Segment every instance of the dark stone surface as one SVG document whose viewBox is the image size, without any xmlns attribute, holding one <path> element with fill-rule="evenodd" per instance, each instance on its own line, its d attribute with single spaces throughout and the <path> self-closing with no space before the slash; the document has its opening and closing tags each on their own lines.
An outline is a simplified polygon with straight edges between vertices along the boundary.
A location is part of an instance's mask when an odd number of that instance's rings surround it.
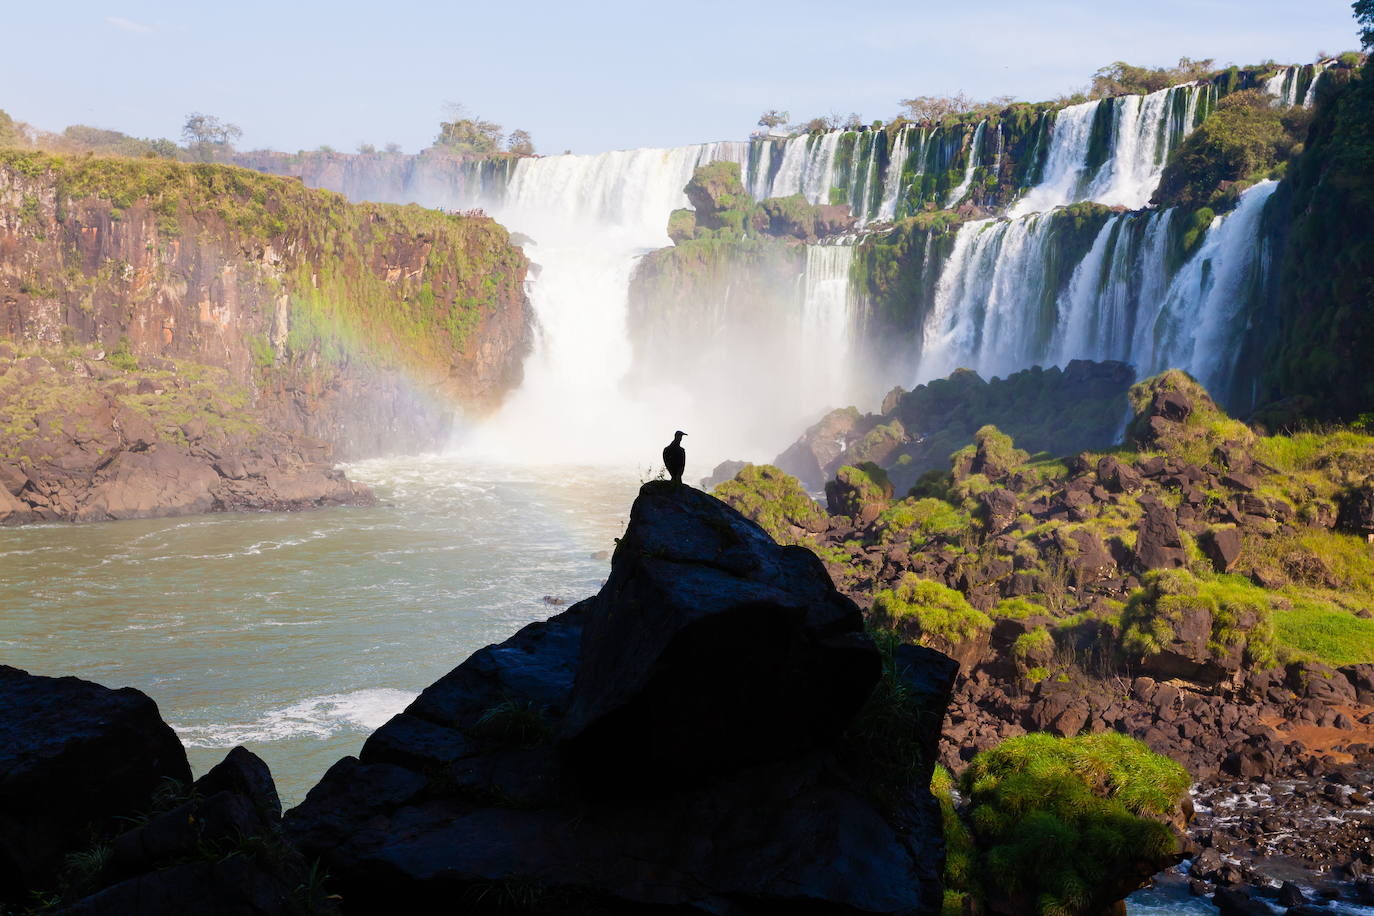
<svg viewBox="0 0 1374 916">
<path fill-rule="evenodd" d="M 108 831 L 112 818 L 133 815 L 149 807 L 154 792 L 164 780 L 191 781 L 185 752 L 173 731 L 160 719 L 155 702 L 132 687 L 115 690 L 72 677 L 54 678 L 33 675 L 12 667 L 0 666 L 0 900 L 16 900 L 51 881 L 64 853 L 89 842 L 90 834 Z"/>
<path fill-rule="evenodd" d="M 654 482 L 644 486 L 632 509 L 630 523 L 613 556 L 611 577 L 586 612 L 580 663 L 562 736 L 568 769 L 590 785 L 680 785 L 812 747 L 836 736 L 868 696 L 879 674 L 878 654 L 864 633 L 859 607 L 836 591 L 819 560 L 808 549 L 777 546 L 763 530 L 715 498 L 695 490 Z"/>
<path fill-rule="evenodd" d="M 344 758 L 285 819 L 287 833 L 307 856 L 320 856 L 348 913 L 375 913 L 404 899 L 410 913 L 471 912 L 768 914 L 802 912 L 923 914 L 939 912 L 943 846 L 938 809 L 920 777 L 909 796 L 885 808 L 869 797 L 848 740 L 834 741 L 866 697 L 877 673 L 877 653 L 860 632 L 857 608 L 836 593 L 813 555 L 777 545 L 718 501 L 697 491 L 649 484 L 641 493 L 602 594 L 473 655 L 369 739 L 359 759 Z M 956 665 L 932 649 L 898 649 L 893 663 L 926 726 L 919 739 L 932 765 Z"/>
</svg>

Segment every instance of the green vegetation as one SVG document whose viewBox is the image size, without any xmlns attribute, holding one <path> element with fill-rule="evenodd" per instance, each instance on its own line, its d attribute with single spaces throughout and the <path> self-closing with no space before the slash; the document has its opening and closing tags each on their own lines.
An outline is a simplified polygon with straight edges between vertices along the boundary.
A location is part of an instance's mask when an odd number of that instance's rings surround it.
<svg viewBox="0 0 1374 916">
<path fill-rule="evenodd" d="M 1276 176 L 1276 169 L 1299 150 L 1311 119 L 1311 112 L 1300 107 L 1277 109 L 1269 96 L 1257 89 L 1234 92 L 1221 99 L 1216 110 L 1174 150 L 1164 170 L 1155 199 L 1163 206 L 1179 206 L 1190 212 L 1204 207 L 1216 212 L 1233 207 L 1241 189 L 1263 178 Z M 1222 183 L 1229 183 L 1225 190 L 1220 190 Z M 1186 240 L 1183 248 L 1191 250 Z"/>
<path fill-rule="evenodd" d="M 1291 221 L 1280 273 L 1277 311 L 1279 328 L 1265 363 L 1266 399 L 1304 397 L 1303 412 L 1308 418 L 1350 421 L 1374 405 L 1374 377 L 1360 369 L 1362 356 L 1374 350 L 1374 289 L 1368 266 L 1374 262 L 1374 120 L 1374 64 L 1367 62 L 1360 71 L 1328 71 L 1321 82 L 1316 114 L 1303 151 L 1288 168 L 1288 214 Z"/>
<path fill-rule="evenodd" d="M 806 540 L 798 534 L 818 530 L 825 524 L 825 513 L 807 494 L 797 479 L 773 466 L 748 464 L 734 478 L 717 485 L 712 492 L 715 496 L 757 523 L 777 542 L 783 544 L 797 544 Z"/>
<path fill-rule="evenodd" d="M 913 636 L 921 643 L 928 645 L 938 641 L 950 647 L 975 638 L 991 629 L 992 622 L 988 615 L 971 607 L 963 594 L 942 584 L 906 573 L 894 589 L 884 589 L 875 594 L 872 609 L 873 618 L 876 623 Z"/>
<path fill-rule="evenodd" d="M 1127 94 L 1146 94 L 1180 84 L 1205 78 L 1212 72 L 1213 59 L 1193 60 L 1183 56 L 1176 67 L 1149 68 L 1136 66 L 1119 61 L 1099 69 L 1092 77 L 1091 97 L 1098 98 Z"/>
<path fill-rule="evenodd" d="M 553 730 L 541 708 L 532 702 L 507 699 L 486 710 L 470 730 L 474 737 L 498 746 L 516 748 L 532 748 L 549 741 L 553 735 Z"/>
<path fill-rule="evenodd" d="M 1215 658 L 1223 658 L 1237 650 L 1242 651 L 1245 663 L 1257 667 L 1272 667 L 1277 661 L 1270 593 L 1238 576 L 1223 575 L 1201 578 L 1185 569 L 1151 571 L 1144 576 L 1142 587 L 1131 596 L 1122 612 L 1122 646 L 1128 652 L 1143 656 L 1159 654 L 1177 638 L 1176 630 L 1189 616 L 1206 615 L 1208 634 L 1207 648 Z"/>
<path fill-rule="evenodd" d="M 55 186 L 59 224 L 76 207 L 104 200 L 123 217 L 155 224 L 160 234 L 218 238 L 233 246 L 270 247 L 287 255 L 278 274 L 262 276 L 263 299 L 288 294 L 293 322 L 285 356 L 298 366 L 338 365 L 349 360 L 401 364 L 447 378 L 483 319 L 520 297 L 524 259 L 503 229 L 489 219 L 446 214 L 413 206 L 349 204 L 340 195 L 305 188 L 300 182 L 224 165 L 180 163 L 163 159 L 60 157 L 39 151 L 0 150 L 0 167 L 36 187 Z M 110 304 L 128 299 L 122 276 L 112 271 L 88 277 L 78 265 L 73 274 L 42 278 L 59 295 L 81 296 L 83 311 L 100 299 Z M 424 269 L 416 276 L 388 277 L 385 267 L 409 250 L 419 250 Z M 260 346 L 252 354 L 259 367 L 266 367 L 268 353 Z"/>
<path fill-rule="evenodd" d="M 137 370 L 139 366 L 137 361 L 130 351 L 130 343 L 127 335 L 121 336 L 115 348 L 108 354 L 106 358 L 110 365 L 127 372 Z"/>
<path fill-rule="evenodd" d="M 26 453 L 26 444 L 62 436 L 63 417 L 96 413 L 106 401 L 146 419 L 160 439 L 185 445 L 184 428 L 195 424 L 213 436 L 257 436 L 264 430 L 252 410 L 249 391 L 233 383 L 225 371 L 187 361 L 176 361 L 171 369 L 145 369 L 135 364 L 122 370 L 126 373 L 108 381 L 67 370 L 80 359 L 96 363 L 91 354 L 81 350 L 75 354 L 39 350 L 20 353 L 20 357 L 41 356 L 49 365 L 32 374 L 16 370 L 0 375 L 0 459 L 14 460 Z M 74 432 L 98 437 L 104 430 L 78 428 Z"/>
<path fill-rule="evenodd" d="M 941 499 L 929 498 L 914 499 L 907 498 L 894 503 L 880 514 L 876 523 L 879 530 L 881 543 L 895 543 L 903 540 L 912 550 L 919 550 L 936 538 L 948 538 L 956 536 L 974 524 L 969 513 Z"/>
<path fill-rule="evenodd" d="M 1179 818 L 1179 808 L 1192 780 L 1179 764 L 1149 751 L 1143 743 L 1116 733 L 1067 738 L 1035 734 L 1010 739 L 995 748 L 978 753 L 962 776 L 962 787 L 969 806 L 968 817 L 980 853 L 974 873 L 989 876 L 982 893 L 1021 903 L 1021 911 L 1055 916 L 1099 912 L 1179 857 L 1180 837 L 1164 820 Z"/>
<path fill-rule="evenodd" d="M 839 469 L 834 480 L 826 483 L 827 506 L 832 513 L 853 516 L 859 515 L 866 506 L 884 503 L 893 496 L 893 486 L 886 472 L 874 462 L 862 462 L 856 465 L 847 465 Z"/>
<path fill-rule="evenodd" d="M 971 831 L 958 815 L 953 796 L 955 781 L 951 773 L 941 765 L 937 765 L 932 774 L 930 789 L 940 807 L 946 855 L 943 877 L 945 887 L 941 916 L 963 916 L 967 899 L 977 882 L 977 850 Z"/>
<path fill-rule="evenodd" d="M 1334 667 L 1374 662 L 1374 619 L 1361 618 L 1327 604 L 1299 599 L 1293 600 L 1291 608 L 1274 612 L 1275 631 L 1280 642 L 1294 659 L 1312 659 Z"/>
</svg>

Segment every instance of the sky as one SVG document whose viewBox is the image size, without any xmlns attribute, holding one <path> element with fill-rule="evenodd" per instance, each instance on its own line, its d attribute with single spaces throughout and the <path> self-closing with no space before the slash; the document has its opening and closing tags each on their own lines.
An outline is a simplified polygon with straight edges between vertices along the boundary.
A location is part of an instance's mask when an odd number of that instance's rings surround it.
<svg viewBox="0 0 1374 916">
<path fill-rule="evenodd" d="M 241 149 L 353 149 L 364 142 L 416 151 L 432 142 L 449 103 L 510 129 L 528 129 L 542 154 L 672 145 L 747 137 L 763 109 L 787 109 L 796 121 L 831 112 L 857 112 L 867 121 L 894 116 L 899 98 L 965 92 L 978 99 L 1009 95 L 1034 102 L 1085 87 L 1095 69 L 1118 60 L 1149 66 L 1172 65 L 1181 55 L 1227 63 L 1302 62 L 1359 46 L 1348 0 L 1150 0 L 1074 2 L 1008 0 L 828 2 L 598 2 L 330 2 L 188 3 L 68 0 L 59 4 L 17 3 L 5 11 L 5 54 L 0 56 L 0 107 L 18 119 L 52 131 L 79 122 L 139 136 L 178 138 L 187 113 L 200 110 L 242 127 Z"/>
</svg>

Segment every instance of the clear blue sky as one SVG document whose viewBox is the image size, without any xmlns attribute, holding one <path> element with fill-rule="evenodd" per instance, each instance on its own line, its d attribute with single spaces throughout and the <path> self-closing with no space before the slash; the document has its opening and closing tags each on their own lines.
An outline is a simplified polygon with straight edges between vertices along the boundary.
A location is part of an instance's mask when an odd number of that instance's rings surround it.
<svg viewBox="0 0 1374 916">
<path fill-rule="evenodd" d="M 13 4 L 5 12 L 5 53 L 0 56 L 0 108 L 45 129 L 81 122 L 142 136 L 178 138 L 185 114 L 198 109 L 242 126 L 241 148 L 311 149 L 323 144 L 350 151 L 361 141 L 418 149 L 431 143 L 448 100 L 507 127 L 531 130 L 540 152 L 583 152 L 745 137 L 763 108 L 787 109 L 797 119 L 833 111 L 887 119 L 903 96 L 965 92 L 980 98 L 1006 94 L 1037 101 L 1083 86 L 1094 69 L 1117 59 L 1148 65 L 1173 64 L 1181 55 L 1244 64 L 1269 58 L 1295 63 L 1358 46 L 1347 0 L 1151 0 L 1072 2 L 877 0 L 860 4 L 801 2 L 504 2 L 243 2 L 204 4 L 123 0 L 74 2 Z"/>
</svg>

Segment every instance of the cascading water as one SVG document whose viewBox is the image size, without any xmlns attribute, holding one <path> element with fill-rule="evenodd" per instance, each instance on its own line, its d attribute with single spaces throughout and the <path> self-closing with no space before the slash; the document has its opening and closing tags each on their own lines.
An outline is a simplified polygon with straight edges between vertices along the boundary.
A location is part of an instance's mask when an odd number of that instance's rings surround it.
<svg viewBox="0 0 1374 916">
<path fill-rule="evenodd" d="M 1074 358 L 1133 362 L 1142 376 L 1173 367 L 1188 371 L 1223 396 L 1229 388 L 1240 342 L 1267 270 L 1267 256 L 1259 240 L 1261 215 L 1277 183 L 1266 180 L 1244 192 L 1235 211 L 1215 218 L 1196 253 L 1170 278 L 1167 265 L 1172 211 L 1119 213 L 1107 219 L 1065 283 L 1061 282 L 1067 222 L 1052 212 L 1008 220 L 981 220 L 962 226 L 936 291 L 935 305 L 925 323 L 917 381 L 928 381 L 961 366 L 1000 376 L 1034 364 L 1063 364 Z"/>
<path fill-rule="evenodd" d="M 1317 84 L 1322 74 L 1331 64 L 1332 60 L 1321 60 L 1314 64 L 1289 66 L 1282 67 L 1272 76 L 1265 80 L 1262 86 L 1264 92 L 1274 98 L 1276 103 L 1282 107 L 1291 107 L 1299 105 L 1310 108 L 1314 104 Z"/>
<path fill-rule="evenodd" d="M 963 178 L 959 185 L 952 189 L 945 203 L 945 208 L 952 208 L 965 197 L 972 182 L 977 165 L 987 121 L 982 119 L 976 126 L 970 145 L 967 162 Z"/>
<path fill-rule="evenodd" d="M 1017 217 L 1085 200 L 1136 209 L 1146 206 L 1157 185 L 1170 151 L 1189 134 L 1209 108 L 1214 89 L 1209 85 L 1190 84 L 1166 89 L 1143 96 L 1131 95 L 1067 106 L 1055 116 L 1042 180 L 1011 208 L 1008 215 Z"/>
<path fill-rule="evenodd" d="M 807 246 L 799 327 L 800 351 L 797 355 L 798 362 L 808 367 L 805 383 L 813 390 L 806 399 L 810 402 L 826 403 L 828 399 L 854 394 L 850 381 L 853 337 L 855 322 L 850 276 L 854 248 L 852 239 L 845 243 Z"/>
</svg>

